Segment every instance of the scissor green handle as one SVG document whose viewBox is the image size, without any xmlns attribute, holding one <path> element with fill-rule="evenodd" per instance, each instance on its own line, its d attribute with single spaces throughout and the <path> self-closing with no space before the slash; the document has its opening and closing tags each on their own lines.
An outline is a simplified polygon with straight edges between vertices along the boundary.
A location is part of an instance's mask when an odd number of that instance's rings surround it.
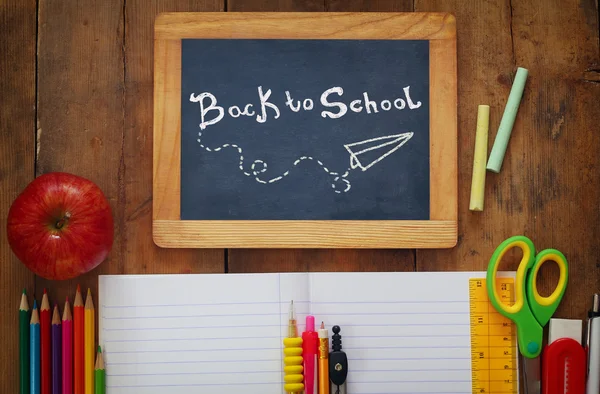
<svg viewBox="0 0 600 394">
<path fill-rule="evenodd" d="M 547 249 L 540 252 L 536 257 L 535 262 L 532 268 L 532 272 L 528 275 L 527 284 L 527 291 L 532 311 L 541 326 L 545 326 L 549 321 L 551 317 L 556 310 L 563 296 L 567 286 L 568 274 L 568 264 L 565 256 L 560 251 L 553 249 Z M 548 261 L 555 261 L 559 268 L 559 280 L 556 287 L 550 296 L 546 297 L 541 296 L 538 291 L 536 282 L 538 273 L 541 266 Z"/>
<path fill-rule="evenodd" d="M 533 266 L 535 262 L 535 249 L 531 240 L 523 236 L 514 236 L 501 243 L 496 249 L 492 256 L 487 270 L 486 285 L 490 301 L 497 311 L 504 316 L 514 321 L 517 327 L 517 337 L 520 352 L 526 357 L 531 358 L 535 358 L 540 354 L 543 336 L 543 332 L 542 328 L 535 318 L 531 310 L 527 301 L 526 286 L 525 282 L 528 272 Z M 507 305 L 502 302 L 496 287 L 496 277 L 499 265 L 506 252 L 516 246 L 522 250 L 523 256 L 517 270 L 515 288 L 515 301 L 513 305 Z"/>
</svg>

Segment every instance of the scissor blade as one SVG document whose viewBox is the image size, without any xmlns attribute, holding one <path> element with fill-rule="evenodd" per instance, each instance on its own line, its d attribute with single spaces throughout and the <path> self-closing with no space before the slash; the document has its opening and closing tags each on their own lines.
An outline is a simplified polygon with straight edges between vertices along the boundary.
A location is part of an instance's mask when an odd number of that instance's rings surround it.
<svg viewBox="0 0 600 394">
<path fill-rule="evenodd" d="M 531 359 L 532 358 L 523 357 L 524 365 L 524 386 L 526 394 L 541 394 L 541 379 L 540 362 L 540 358 L 538 357 Z"/>
</svg>

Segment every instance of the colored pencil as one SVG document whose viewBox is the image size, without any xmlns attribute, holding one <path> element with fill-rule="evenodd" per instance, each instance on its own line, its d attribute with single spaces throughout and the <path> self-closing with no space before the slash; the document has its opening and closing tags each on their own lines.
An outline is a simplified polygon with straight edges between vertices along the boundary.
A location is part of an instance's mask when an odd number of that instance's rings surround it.
<svg viewBox="0 0 600 394">
<path fill-rule="evenodd" d="M 55 303 L 52 319 L 52 344 L 51 348 L 52 352 L 52 394 L 61 394 L 61 382 L 62 346 L 62 333 L 61 320 L 58 307 Z"/>
<path fill-rule="evenodd" d="M 95 367 L 95 394 L 105 394 L 105 369 L 104 362 L 100 346 L 98 346 L 98 350 L 97 355 Z"/>
<path fill-rule="evenodd" d="M 51 315 L 50 306 L 46 289 L 44 289 L 44 293 L 42 299 L 40 311 L 40 344 L 41 354 L 40 358 L 41 364 L 41 394 L 51 394 Z"/>
<path fill-rule="evenodd" d="M 84 373 L 84 306 L 80 288 L 78 284 L 74 302 L 73 318 L 74 340 L 73 347 L 74 351 L 73 355 L 74 375 L 74 384 L 73 389 L 74 394 L 84 394 L 84 384 L 85 380 Z"/>
<path fill-rule="evenodd" d="M 30 324 L 29 307 L 25 288 L 22 293 L 19 311 L 19 330 L 20 352 L 20 394 L 30 394 L 29 383 L 30 383 L 29 370 L 29 338 Z"/>
<path fill-rule="evenodd" d="M 94 372 L 95 330 L 94 311 L 94 307 L 92 299 L 91 290 L 88 288 L 85 305 L 84 314 L 85 323 L 84 324 L 84 347 L 85 389 L 84 394 L 93 394 L 94 388 Z"/>
<path fill-rule="evenodd" d="M 33 308 L 30 323 L 30 394 L 40 394 L 40 384 L 41 386 L 40 377 L 41 374 L 40 369 L 40 324 L 39 315 L 37 307 L 37 303 L 34 298 Z"/>
<path fill-rule="evenodd" d="M 68 296 L 66 299 L 62 320 L 62 394 L 73 394 L 73 323 Z"/>
</svg>

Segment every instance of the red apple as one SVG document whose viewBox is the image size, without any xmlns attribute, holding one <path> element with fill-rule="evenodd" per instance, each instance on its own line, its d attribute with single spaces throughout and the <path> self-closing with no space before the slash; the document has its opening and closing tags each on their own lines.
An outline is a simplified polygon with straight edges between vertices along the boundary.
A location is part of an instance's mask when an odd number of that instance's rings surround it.
<svg viewBox="0 0 600 394">
<path fill-rule="evenodd" d="M 38 177 L 29 184 L 15 200 L 11 206 L 8 214 L 7 229 L 8 240 L 11 248 L 20 261 L 36 274 L 47 279 L 62 280 L 76 277 L 93 269 L 106 259 L 112 247 L 114 233 L 112 212 L 109 203 L 100 188 L 89 180 L 72 174 L 57 172 L 52 172 Z"/>
</svg>

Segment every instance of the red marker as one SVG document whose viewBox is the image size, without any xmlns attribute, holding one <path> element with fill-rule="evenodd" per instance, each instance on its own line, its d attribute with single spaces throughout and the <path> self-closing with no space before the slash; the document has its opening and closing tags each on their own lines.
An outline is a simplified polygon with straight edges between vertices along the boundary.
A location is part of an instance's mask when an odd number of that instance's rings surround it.
<svg viewBox="0 0 600 394">
<path fill-rule="evenodd" d="M 318 374 L 317 370 L 318 366 L 317 360 L 319 343 L 318 334 L 315 330 L 315 321 L 314 316 L 306 316 L 306 330 L 302 333 L 303 345 L 302 343 L 303 350 L 305 389 L 305 394 L 315 394 L 315 391 L 318 386 Z"/>
</svg>

